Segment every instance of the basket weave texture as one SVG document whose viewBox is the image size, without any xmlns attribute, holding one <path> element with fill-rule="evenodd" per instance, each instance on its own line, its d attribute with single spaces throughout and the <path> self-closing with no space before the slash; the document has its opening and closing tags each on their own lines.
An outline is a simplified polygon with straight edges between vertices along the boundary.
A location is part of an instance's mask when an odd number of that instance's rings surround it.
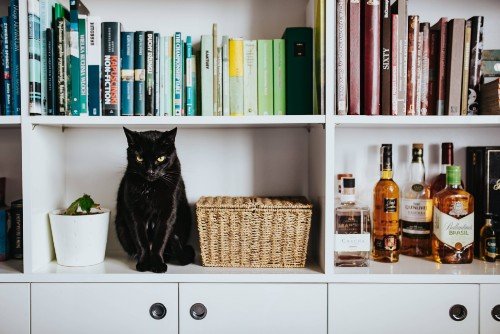
<svg viewBox="0 0 500 334">
<path fill-rule="evenodd" d="M 296 268 L 305 266 L 312 212 L 312 205 L 305 197 L 275 197 L 271 198 L 251 197 L 203 197 L 197 202 L 196 209 L 202 261 L 203 266 L 216 267 L 288 268 Z"/>
</svg>

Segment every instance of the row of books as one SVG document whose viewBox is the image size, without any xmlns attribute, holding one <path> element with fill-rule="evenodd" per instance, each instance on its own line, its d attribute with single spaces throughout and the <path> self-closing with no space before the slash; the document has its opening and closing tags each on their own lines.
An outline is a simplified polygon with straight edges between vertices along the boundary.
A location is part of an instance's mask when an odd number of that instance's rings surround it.
<svg viewBox="0 0 500 334">
<path fill-rule="evenodd" d="M 9 0 L 8 15 L 0 18 L 0 76 L 2 79 L 0 82 L 0 115 L 20 115 L 21 111 L 20 64 L 19 22 L 19 0 Z"/>
<path fill-rule="evenodd" d="M 177 32 L 172 36 L 164 36 L 152 31 L 124 32 L 120 22 L 100 22 L 99 18 L 89 15 L 88 9 L 78 0 L 70 0 L 69 10 L 54 0 L 28 0 L 29 24 L 30 115 L 53 115 L 130 116 L 154 115 L 158 116 L 266 115 L 305 114 L 313 111 L 312 92 L 313 77 L 312 58 L 312 28 L 290 28 L 285 31 L 284 39 L 262 40 L 246 40 L 224 36 L 219 38 L 217 24 L 213 25 L 212 34 L 201 36 L 200 51 L 195 51 L 192 37 Z M 306 92 L 301 95 L 291 94 L 293 100 L 287 99 L 287 90 Z M 288 37 L 290 48 L 296 51 L 287 52 L 285 41 Z M 292 71 L 287 71 L 287 62 L 291 64 Z M 307 40 L 295 43 L 297 38 Z"/>
<path fill-rule="evenodd" d="M 389 0 L 376 1 L 366 0 L 359 1 L 337 0 L 337 113 L 359 115 L 476 115 L 480 113 L 480 91 L 484 17 L 476 16 L 467 20 L 442 18 L 432 26 L 427 22 L 421 22 L 418 15 L 407 15 L 407 0 L 397 0 L 393 3 Z"/>
</svg>

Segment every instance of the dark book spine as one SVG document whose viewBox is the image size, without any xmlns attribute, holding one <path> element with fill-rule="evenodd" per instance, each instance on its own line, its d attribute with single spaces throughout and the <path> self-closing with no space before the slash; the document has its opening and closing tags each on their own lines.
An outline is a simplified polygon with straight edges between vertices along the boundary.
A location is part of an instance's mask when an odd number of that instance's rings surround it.
<svg viewBox="0 0 500 334">
<path fill-rule="evenodd" d="M 363 41 L 364 45 L 363 50 L 363 71 L 362 75 L 363 81 L 363 98 L 364 96 L 363 110 L 365 115 L 380 115 L 380 50 L 380 3 L 370 0 L 363 0 Z"/>
<path fill-rule="evenodd" d="M 417 55 L 419 27 L 419 16 L 409 16 L 408 23 L 408 53 L 407 57 L 408 61 L 407 66 L 407 96 L 406 115 L 416 115 L 417 86 Z"/>
<path fill-rule="evenodd" d="M 118 116 L 120 113 L 120 102 L 121 97 L 120 92 L 120 44 L 121 38 L 120 34 L 121 30 L 121 24 L 118 22 L 102 22 L 102 54 L 103 58 L 102 65 L 102 78 L 103 86 L 102 90 L 103 94 L 103 116 Z"/>
<path fill-rule="evenodd" d="M 446 82 L 445 115 L 460 115 L 461 99 L 461 87 L 463 67 L 464 34 L 465 32 L 465 19 L 454 19 L 449 21 L 448 26 L 448 44 L 449 48 L 446 59 Z"/>
<path fill-rule="evenodd" d="M 160 113 L 160 34 L 155 32 L 154 37 L 154 115 L 159 117 Z"/>
<path fill-rule="evenodd" d="M 1 48 L 2 56 L 2 70 L 3 74 L 2 78 L 3 86 L 3 98 L 2 102 L 4 106 L 3 113 L 6 115 L 12 115 L 12 80 L 11 76 L 10 55 L 10 40 L 9 36 L 10 32 L 8 18 L 4 16 L 1 20 L 2 24 L 2 50 Z"/>
<path fill-rule="evenodd" d="M 56 40 L 55 56 L 56 60 L 56 88 L 57 92 L 56 115 L 66 115 L 68 112 L 68 80 L 67 76 L 68 68 L 68 56 L 67 52 L 68 36 L 68 21 L 64 18 L 59 18 L 56 22 L 56 26 L 55 30 Z"/>
<path fill-rule="evenodd" d="M 398 14 L 391 14 L 391 18 L 392 22 L 391 27 L 392 27 L 391 40 L 391 115 L 398 115 L 398 63 L 399 59 L 398 48 L 398 25 L 399 21 L 398 18 Z"/>
<path fill-rule="evenodd" d="M 134 32 L 122 32 L 121 35 L 121 106 L 121 116 L 133 116 L 134 112 Z"/>
<path fill-rule="evenodd" d="M 347 5 L 346 0 L 337 0 L 337 65 L 337 80 L 336 84 L 337 90 L 337 115 L 346 115 L 348 106 L 347 101 L 348 96 L 347 91 L 347 84 L 348 80 L 347 75 L 347 24 L 346 18 L 347 12 L 346 4 Z"/>
<path fill-rule="evenodd" d="M 381 32 L 381 92 L 380 94 L 381 98 L 381 115 L 391 115 L 391 44 L 391 34 L 392 30 L 390 6 L 390 0 L 382 0 L 382 11 L 381 15 L 382 19 Z"/>
<path fill-rule="evenodd" d="M 471 50 L 470 55 L 469 76 L 468 83 L 468 104 L 467 113 L 470 115 L 478 115 L 480 106 L 479 103 L 480 99 L 479 98 L 480 91 L 479 89 L 481 73 L 480 74 L 483 45 L 483 31 L 484 17 L 480 16 L 476 16 L 469 19 L 471 26 L 471 42 L 470 46 Z"/>
<path fill-rule="evenodd" d="M 155 90 L 154 87 L 154 33 L 151 31 L 147 31 L 145 34 L 146 49 L 145 60 L 146 75 L 145 80 L 146 85 L 145 106 L 145 114 L 148 116 L 152 116 L 154 113 Z"/>
<path fill-rule="evenodd" d="M 10 0 L 9 11 L 9 24 L 10 32 L 9 36 L 10 40 L 10 57 L 11 74 L 12 96 L 12 115 L 21 115 L 21 102 L 20 63 L 20 42 L 19 19 L 19 0 Z"/>
<path fill-rule="evenodd" d="M 349 0 L 348 8 L 347 35 L 348 46 L 347 51 L 348 63 L 347 67 L 348 87 L 348 105 L 347 109 L 349 115 L 359 115 L 361 112 L 361 97 L 360 93 L 361 85 L 361 6 L 359 0 Z"/>
<path fill-rule="evenodd" d="M 445 101 L 446 79 L 447 81 L 446 72 L 447 46 L 447 37 L 448 33 L 447 20 L 446 18 L 442 18 L 434 27 L 438 31 L 439 39 L 439 48 L 437 68 L 437 88 L 436 115 L 445 115 Z"/>
<path fill-rule="evenodd" d="M 406 109 L 407 75 L 407 64 L 408 34 L 407 0 L 398 0 L 391 5 L 392 13 L 398 15 L 398 41 L 397 45 L 398 69 L 397 71 L 398 75 L 398 115 L 406 115 Z"/>
<path fill-rule="evenodd" d="M 428 115 L 429 107 L 429 78 L 430 56 L 430 23 L 420 23 L 420 30 L 422 34 L 422 65 L 421 70 L 422 76 L 421 91 L 421 98 L 420 115 Z"/>
<path fill-rule="evenodd" d="M 10 211 L 11 219 L 12 238 L 11 243 L 11 249 L 12 257 L 16 259 L 23 259 L 23 211 L 22 202 L 23 201 L 19 200 L 12 203 Z"/>
<path fill-rule="evenodd" d="M 0 17 L 0 79 L 1 77 L 0 84 L 0 115 L 5 115 L 5 105 L 4 103 L 5 99 L 4 94 L 5 96 L 4 85 L 4 70 L 3 42 L 3 25 Z"/>
<path fill-rule="evenodd" d="M 134 68 L 135 72 L 134 89 L 134 116 L 145 116 L 145 79 L 146 75 L 145 62 L 145 32 L 141 31 L 137 31 L 135 34 L 135 45 L 134 49 L 135 53 L 134 58 Z"/>
<path fill-rule="evenodd" d="M 54 31 L 51 27 L 45 30 L 46 48 L 46 59 L 47 63 L 46 67 L 47 89 L 47 115 L 56 115 L 56 106 L 57 102 L 56 97 L 56 58 L 54 53 L 55 49 L 54 36 Z"/>
</svg>

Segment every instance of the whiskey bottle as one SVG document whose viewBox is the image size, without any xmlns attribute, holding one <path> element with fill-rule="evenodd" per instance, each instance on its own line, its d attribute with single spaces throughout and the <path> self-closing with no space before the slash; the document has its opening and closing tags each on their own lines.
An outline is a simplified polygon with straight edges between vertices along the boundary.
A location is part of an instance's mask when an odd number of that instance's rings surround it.
<svg viewBox="0 0 500 334">
<path fill-rule="evenodd" d="M 436 176 L 431 185 L 431 198 L 433 198 L 439 191 L 443 190 L 446 186 L 446 170 L 447 166 L 450 166 L 454 164 L 454 148 L 453 143 L 442 143 L 441 148 L 441 170 L 440 174 Z M 463 181 L 462 183 L 461 183 L 463 188 Z"/>
<path fill-rule="evenodd" d="M 461 185 L 461 168 L 458 166 L 448 166 L 446 174 L 446 188 L 436 194 L 433 200 L 434 205 L 433 222 L 432 249 L 433 257 L 436 262 L 450 264 L 471 263 L 473 259 L 474 231 L 474 200 L 473 196 L 464 190 Z"/>
<path fill-rule="evenodd" d="M 423 158 L 423 144 L 413 144 L 412 153 L 412 161 L 410 171 L 410 181 L 404 188 L 400 205 L 401 217 L 400 221 L 402 229 L 402 239 L 401 254 L 410 256 L 425 257 L 431 255 L 431 235 L 433 203 L 430 194 L 430 188 L 425 182 L 425 168 Z"/>
<path fill-rule="evenodd" d="M 342 191 L 340 200 L 341 204 L 335 209 L 335 231 L 334 258 L 336 266 L 345 267 L 368 267 L 370 250 L 370 211 L 368 207 L 357 205 L 355 199 L 355 179 L 350 177 L 342 177 Z"/>
<path fill-rule="evenodd" d="M 495 231 L 492 224 L 492 217 L 491 213 L 486 215 L 485 223 L 480 232 L 480 259 L 484 261 L 491 262 L 495 262 L 497 255 L 498 251 L 496 243 L 496 236 Z"/>
<path fill-rule="evenodd" d="M 376 185 L 374 191 L 373 229 L 372 238 L 373 243 L 372 254 L 373 260 L 381 262 L 398 262 L 401 243 L 401 234 L 399 222 L 399 189 L 397 184 L 393 181 L 392 158 L 392 144 L 383 144 L 381 148 L 381 162 L 380 166 L 381 174 L 381 178 Z"/>
</svg>

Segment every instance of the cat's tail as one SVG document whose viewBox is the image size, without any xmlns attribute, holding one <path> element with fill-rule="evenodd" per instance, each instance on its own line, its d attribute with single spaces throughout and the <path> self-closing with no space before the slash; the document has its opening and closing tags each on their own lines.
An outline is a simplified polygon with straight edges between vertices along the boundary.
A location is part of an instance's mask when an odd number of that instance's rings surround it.
<svg viewBox="0 0 500 334">
<path fill-rule="evenodd" d="M 180 253 L 178 257 L 179 265 L 184 266 L 194 262 L 195 256 L 195 252 L 193 247 L 189 245 L 185 245 L 183 248 L 183 252 Z"/>
<path fill-rule="evenodd" d="M 184 266 L 194 262 L 195 256 L 195 252 L 193 247 L 182 243 L 177 235 L 173 235 L 167 246 L 168 252 L 164 255 L 168 262 Z"/>
</svg>

